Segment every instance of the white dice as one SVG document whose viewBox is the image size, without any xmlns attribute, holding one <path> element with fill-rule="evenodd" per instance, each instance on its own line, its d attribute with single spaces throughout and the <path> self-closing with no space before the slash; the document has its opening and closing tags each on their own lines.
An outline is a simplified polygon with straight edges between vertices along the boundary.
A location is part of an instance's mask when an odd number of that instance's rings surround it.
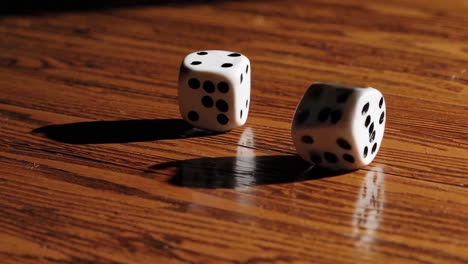
<svg viewBox="0 0 468 264">
<path fill-rule="evenodd" d="M 321 167 L 340 170 L 353 170 L 369 164 L 375 157 L 380 147 L 384 135 L 386 114 L 386 105 L 382 94 L 374 88 L 352 88 L 333 84 L 315 83 L 306 92 L 297 107 L 292 124 L 292 138 L 298 153 L 303 159 Z"/>
<path fill-rule="evenodd" d="M 216 50 L 206 50 L 192 53 L 186 56 L 180 68 L 178 96 L 179 100 L 179 106 L 182 117 L 193 126 L 207 130 L 220 131 L 228 131 L 234 128 L 241 126 L 246 122 L 249 112 L 250 100 L 251 68 L 249 59 L 242 54 L 233 52 Z"/>
</svg>

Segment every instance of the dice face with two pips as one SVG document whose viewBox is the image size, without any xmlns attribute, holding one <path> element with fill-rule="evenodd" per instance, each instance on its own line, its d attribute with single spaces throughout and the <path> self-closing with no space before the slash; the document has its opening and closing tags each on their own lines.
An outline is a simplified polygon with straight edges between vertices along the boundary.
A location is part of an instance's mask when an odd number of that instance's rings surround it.
<svg viewBox="0 0 468 264">
<path fill-rule="evenodd" d="M 195 127 L 216 131 L 228 131 L 232 129 L 243 125 L 246 121 L 248 116 L 250 103 L 250 82 L 251 68 L 249 59 L 240 53 L 216 50 L 207 50 L 192 53 L 186 56 L 180 68 L 178 97 L 179 99 L 179 106 L 181 114 L 185 120 Z"/>
<path fill-rule="evenodd" d="M 291 133 L 297 152 L 304 159 L 317 166 L 340 170 L 353 170 L 369 164 L 376 156 L 383 138 L 385 128 L 386 110 L 385 100 L 380 92 L 373 88 L 356 88 L 324 83 L 315 83 L 308 89 L 299 103 L 293 118 Z"/>
</svg>

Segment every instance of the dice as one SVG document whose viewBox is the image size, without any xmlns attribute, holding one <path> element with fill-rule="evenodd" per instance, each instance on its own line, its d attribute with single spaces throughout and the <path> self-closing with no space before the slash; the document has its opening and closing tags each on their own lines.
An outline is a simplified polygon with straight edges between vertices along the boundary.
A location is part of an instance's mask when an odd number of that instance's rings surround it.
<svg viewBox="0 0 468 264">
<path fill-rule="evenodd" d="M 383 95 L 377 90 L 373 88 L 356 88 L 324 83 L 314 83 L 306 92 L 297 107 L 293 119 L 291 132 L 294 144 L 299 155 L 307 161 L 317 166 L 339 170 L 352 170 L 369 164 L 375 157 L 379 150 L 384 134 L 386 114 L 386 107 Z"/>
<path fill-rule="evenodd" d="M 193 126 L 203 129 L 215 131 L 228 131 L 234 128 L 241 126 L 246 122 L 249 112 L 250 100 L 251 68 L 249 59 L 245 56 L 239 53 L 219 50 L 208 50 L 191 53 L 185 57 L 180 68 L 178 94 L 180 111 L 183 118 Z"/>
</svg>

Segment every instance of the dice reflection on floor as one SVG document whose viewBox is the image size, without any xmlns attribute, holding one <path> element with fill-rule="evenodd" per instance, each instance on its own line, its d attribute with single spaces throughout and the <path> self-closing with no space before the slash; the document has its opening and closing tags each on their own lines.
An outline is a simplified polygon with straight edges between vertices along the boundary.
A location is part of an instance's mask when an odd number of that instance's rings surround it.
<svg viewBox="0 0 468 264">
<path fill-rule="evenodd" d="M 255 144 L 253 130 L 248 126 L 243 132 L 238 142 L 236 157 L 234 169 L 242 173 L 239 175 L 244 175 L 244 177 L 240 177 L 236 180 L 243 182 L 240 184 L 234 184 L 240 186 L 250 186 L 255 184 L 253 173 L 255 172 L 256 164 L 253 159 L 255 159 L 255 149 L 254 151 Z"/>
<path fill-rule="evenodd" d="M 358 198 L 356 201 L 355 209 L 352 220 L 353 224 L 353 236 L 355 239 L 355 245 L 359 248 L 366 251 L 370 249 L 375 241 L 375 235 L 383 218 L 383 214 L 385 201 L 385 175 L 382 168 L 374 167 L 372 170 L 367 172 L 360 189 Z"/>
<path fill-rule="evenodd" d="M 238 144 L 237 155 L 232 157 L 208 158 L 202 158 L 171 162 L 155 165 L 151 167 L 151 171 L 169 171 L 173 173 L 169 183 L 179 186 L 202 188 L 233 188 L 245 186 L 251 186 L 271 184 L 287 183 L 315 179 L 344 174 L 340 172 L 317 168 L 310 168 L 310 165 L 297 155 L 255 156 L 253 133 L 248 127 L 241 136 Z"/>
</svg>

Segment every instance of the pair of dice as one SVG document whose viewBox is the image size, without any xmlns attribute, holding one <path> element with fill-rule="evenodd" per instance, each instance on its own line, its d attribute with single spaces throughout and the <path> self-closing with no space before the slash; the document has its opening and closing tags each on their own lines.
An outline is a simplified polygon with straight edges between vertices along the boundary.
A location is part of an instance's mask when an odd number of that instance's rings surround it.
<svg viewBox="0 0 468 264">
<path fill-rule="evenodd" d="M 373 160 L 379 149 L 384 134 L 386 105 L 382 94 L 374 88 L 356 88 L 324 83 L 315 83 L 309 87 L 297 106 L 293 119 L 291 133 L 298 154 L 307 161 L 318 166 L 332 169 L 351 170 L 367 165 Z M 178 96 L 180 111 L 184 119 L 195 127 L 216 131 L 227 131 L 243 125 L 246 121 L 248 116 L 250 103 L 250 82 L 251 68 L 249 59 L 240 53 L 215 50 L 206 50 L 192 53 L 186 56 L 180 68 Z"/>
</svg>

